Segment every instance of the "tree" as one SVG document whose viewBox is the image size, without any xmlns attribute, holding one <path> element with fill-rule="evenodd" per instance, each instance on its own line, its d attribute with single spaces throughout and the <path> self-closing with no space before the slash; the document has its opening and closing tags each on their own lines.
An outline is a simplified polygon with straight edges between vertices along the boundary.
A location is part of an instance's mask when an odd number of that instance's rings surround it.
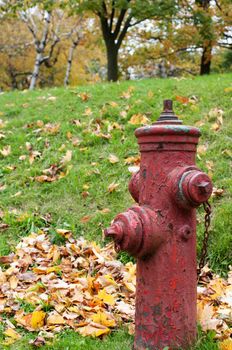
<svg viewBox="0 0 232 350">
<path fill-rule="evenodd" d="M 166 0 L 164 1 L 158 0 L 95 0 L 91 1 L 85 0 L 70 0 L 69 4 L 72 10 L 81 11 L 90 10 L 99 18 L 102 34 L 106 48 L 108 79 L 110 81 L 117 81 L 119 75 L 118 68 L 118 60 L 119 50 L 127 34 L 128 30 L 149 18 L 163 18 L 170 15 L 176 11 L 177 9 L 175 0 Z"/>
<path fill-rule="evenodd" d="M 72 29 L 69 36 L 71 41 L 71 46 L 70 46 L 68 55 L 66 71 L 64 81 L 64 86 L 65 86 L 69 85 L 69 81 L 72 65 L 74 53 L 75 50 L 78 45 L 83 37 L 83 19 L 82 17 L 78 19 L 77 22 Z"/>
</svg>

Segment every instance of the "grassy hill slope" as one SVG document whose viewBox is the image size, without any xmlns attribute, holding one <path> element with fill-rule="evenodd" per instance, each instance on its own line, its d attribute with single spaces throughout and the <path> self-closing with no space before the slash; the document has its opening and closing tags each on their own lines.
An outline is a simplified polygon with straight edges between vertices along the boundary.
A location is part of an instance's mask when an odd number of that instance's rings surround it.
<svg viewBox="0 0 232 350">
<path fill-rule="evenodd" d="M 186 79 L 146 80 L 113 84 L 108 83 L 68 89 L 56 88 L 44 90 L 4 93 L 0 94 L 0 163 L 0 192 L 1 197 L 0 210 L 0 256 L 9 253 L 21 236 L 42 227 L 47 226 L 55 243 L 62 239 L 56 232 L 56 228 L 70 229 L 77 235 L 102 243 L 102 229 L 107 226 L 117 213 L 131 205 L 133 201 L 128 192 L 127 187 L 130 176 L 125 160 L 129 157 L 137 157 L 138 149 L 134 131 L 137 126 L 129 123 L 132 116 L 137 115 L 137 119 L 146 117 L 149 124 L 155 121 L 162 110 L 162 100 L 169 97 L 175 101 L 174 110 L 185 125 L 198 125 L 202 132 L 197 160 L 197 165 L 212 176 L 215 188 L 220 189 L 212 199 L 213 213 L 208 256 L 211 268 L 224 274 L 232 260 L 232 225 L 231 216 L 232 206 L 231 199 L 232 191 L 231 170 L 232 110 L 231 106 L 232 94 L 232 74 Z M 200 251 L 203 228 L 203 211 L 201 207 L 198 211 L 198 250 Z M 125 350 L 132 340 L 123 333 L 114 335 L 120 341 L 125 341 Z M 116 188 L 110 193 L 108 187 L 113 183 Z M 109 156 L 114 154 L 119 161 Z M 129 259 L 123 255 L 121 259 Z M 105 349 L 103 342 L 101 349 Z M 90 345 L 85 349 L 92 349 Z M 57 345 L 56 349 L 62 349 Z"/>
</svg>

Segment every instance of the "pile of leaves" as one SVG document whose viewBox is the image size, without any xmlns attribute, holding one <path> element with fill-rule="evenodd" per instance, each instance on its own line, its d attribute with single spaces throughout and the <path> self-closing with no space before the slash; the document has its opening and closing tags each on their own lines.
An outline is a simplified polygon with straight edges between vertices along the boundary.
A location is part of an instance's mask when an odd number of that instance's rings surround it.
<svg viewBox="0 0 232 350">
<path fill-rule="evenodd" d="M 135 304 L 135 287 L 136 283 L 135 266 L 131 261 L 125 265 L 116 259 L 116 254 L 112 243 L 101 248 L 94 242 L 88 242 L 83 239 L 74 239 L 71 232 L 67 230 L 58 229 L 57 233 L 64 241 L 63 245 L 56 245 L 51 239 L 51 235 L 45 229 L 23 238 L 16 248 L 14 253 L 0 258 L 2 266 L 0 270 L 0 316 L 0 323 L 4 325 L 5 344 L 11 344 L 22 337 L 16 327 L 22 327 L 30 332 L 37 332 L 38 336 L 32 343 L 37 346 L 42 345 L 56 333 L 64 329 L 70 328 L 85 336 L 99 337 L 110 332 L 112 328 L 127 323 L 131 333 L 133 333 L 133 327 Z M 232 303 L 232 270 L 227 280 L 212 275 L 209 270 L 205 270 L 201 278 L 201 284 L 198 288 L 198 318 L 204 330 L 215 330 L 215 336 L 221 340 L 222 349 L 228 349 L 227 342 L 231 347 Z"/>
<path fill-rule="evenodd" d="M 135 276 L 135 265 L 128 263 L 124 265 L 116 259 L 116 255 L 112 243 L 101 249 L 95 242 L 90 243 L 83 239 L 75 240 L 70 231 L 60 229 L 56 232 L 65 238 L 65 244 L 61 246 L 52 243 L 49 234 L 44 231 L 23 238 L 16 248 L 15 253 L 0 258 L 0 262 L 8 267 L 4 271 L 0 268 L 0 313 L 7 315 L 7 319 L 0 316 L 0 322 L 4 323 L 6 327 L 5 333 L 6 337 L 5 344 L 9 344 L 20 338 L 20 334 L 15 331 L 15 326 L 20 326 L 29 331 L 40 331 L 39 338 L 44 343 L 46 337 L 51 339 L 51 335 L 66 328 L 71 328 L 85 336 L 91 335 L 97 337 L 109 333 L 111 328 L 126 322 L 132 321 L 134 316 Z M 13 321 L 8 320 L 13 316 Z"/>
</svg>

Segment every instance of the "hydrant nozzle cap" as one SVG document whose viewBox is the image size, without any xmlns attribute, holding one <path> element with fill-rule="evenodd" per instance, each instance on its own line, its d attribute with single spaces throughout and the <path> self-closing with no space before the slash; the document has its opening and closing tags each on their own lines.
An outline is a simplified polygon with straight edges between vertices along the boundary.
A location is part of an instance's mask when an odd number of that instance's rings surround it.
<svg viewBox="0 0 232 350">
<path fill-rule="evenodd" d="M 163 111 L 155 124 L 159 124 L 163 122 L 165 123 L 170 122 L 177 124 L 182 124 L 182 123 L 175 114 L 173 110 L 173 101 L 169 99 L 167 99 L 163 101 Z"/>
</svg>

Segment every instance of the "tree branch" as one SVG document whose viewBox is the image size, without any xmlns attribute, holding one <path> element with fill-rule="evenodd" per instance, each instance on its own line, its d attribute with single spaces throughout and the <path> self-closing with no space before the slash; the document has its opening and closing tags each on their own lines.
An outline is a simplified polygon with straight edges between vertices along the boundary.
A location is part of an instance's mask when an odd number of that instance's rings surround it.
<svg viewBox="0 0 232 350">
<path fill-rule="evenodd" d="M 112 0 L 112 9 L 110 19 L 110 26 L 109 27 L 111 33 L 112 31 L 113 23 L 115 12 L 115 2 L 116 1 Z"/>
<path fill-rule="evenodd" d="M 117 48 L 119 49 L 124 38 L 126 34 L 128 29 L 130 26 L 130 22 L 132 18 L 132 15 L 130 14 L 127 19 L 121 32 L 117 41 Z"/>
</svg>

